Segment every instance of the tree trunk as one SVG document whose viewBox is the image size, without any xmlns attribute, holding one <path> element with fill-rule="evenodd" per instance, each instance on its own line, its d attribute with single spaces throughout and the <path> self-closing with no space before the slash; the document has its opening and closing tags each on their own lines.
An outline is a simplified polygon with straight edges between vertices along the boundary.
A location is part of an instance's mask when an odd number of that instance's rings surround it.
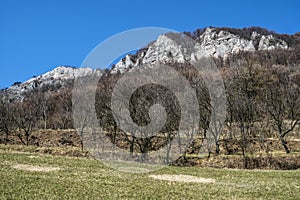
<svg viewBox="0 0 300 200">
<path fill-rule="evenodd" d="M 8 141 L 8 133 L 6 133 L 5 140 L 5 145 L 7 145 Z"/>
<path fill-rule="evenodd" d="M 47 118 L 45 116 L 44 123 L 44 130 L 48 129 L 47 128 Z"/>
<path fill-rule="evenodd" d="M 29 146 L 29 133 L 25 133 L 26 141 L 26 146 Z"/>
<path fill-rule="evenodd" d="M 216 155 L 219 155 L 220 153 L 220 148 L 219 141 L 217 141 L 216 144 Z"/>
<path fill-rule="evenodd" d="M 282 136 L 280 136 L 280 140 L 285 150 L 285 151 L 287 154 L 291 152 L 290 151 L 287 145 L 287 143 Z"/>
<path fill-rule="evenodd" d="M 246 152 L 246 148 L 242 147 L 242 151 L 243 159 L 244 169 L 247 169 L 248 167 L 248 157 Z"/>
<path fill-rule="evenodd" d="M 209 159 L 211 156 L 211 150 L 210 152 L 209 150 L 207 159 Z"/>
<path fill-rule="evenodd" d="M 83 140 L 81 137 L 80 142 L 81 148 L 81 152 L 85 151 L 84 150 L 84 147 L 82 139 Z"/>
<path fill-rule="evenodd" d="M 21 134 L 18 134 L 17 136 L 20 140 L 23 145 L 26 145 L 23 139 Z"/>
<path fill-rule="evenodd" d="M 136 137 L 132 136 L 132 139 L 130 143 L 130 157 L 133 158 L 134 146 L 135 138 Z"/>
<path fill-rule="evenodd" d="M 167 133 L 167 145 L 166 143 L 167 147 L 166 162 L 168 165 L 170 161 L 170 157 L 171 143 L 171 137 L 170 133 Z"/>
</svg>

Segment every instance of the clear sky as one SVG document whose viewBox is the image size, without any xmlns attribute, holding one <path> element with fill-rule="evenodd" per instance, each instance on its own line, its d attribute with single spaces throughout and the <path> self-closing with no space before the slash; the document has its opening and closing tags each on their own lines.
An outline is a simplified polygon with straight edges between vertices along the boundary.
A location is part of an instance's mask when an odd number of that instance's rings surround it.
<svg viewBox="0 0 300 200">
<path fill-rule="evenodd" d="M 138 0 L 134 1 L 96 0 L 0 0 L 0 87 L 7 87 L 16 81 L 24 81 L 32 77 L 46 72 L 60 65 L 69 65 L 79 67 L 90 51 L 102 41 L 115 34 L 129 29 L 141 27 L 162 27 L 180 31 L 190 31 L 209 26 L 234 27 L 241 28 L 251 26 L 260 26 L 281 33 L 293 34 L 300 31 L 300 1 L 294 0 L 277 1 L 273 0 L 223 1 L 197 1 L 181 0 L 177 1 L 151 0 L 146 1 Z"/>
</svg>

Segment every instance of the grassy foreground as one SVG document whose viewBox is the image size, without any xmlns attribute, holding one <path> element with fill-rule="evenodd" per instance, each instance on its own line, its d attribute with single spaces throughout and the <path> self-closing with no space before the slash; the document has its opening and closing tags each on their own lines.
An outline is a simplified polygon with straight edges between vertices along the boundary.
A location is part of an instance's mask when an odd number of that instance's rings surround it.
<svg viewBox="0 0 300 200">
<path fill-rule="evenodd" d="M 148 174 L 132 174 L 116 171 L 105 166 L 99 161 L 91 159 L 48 155 L 31 152 L 18 152 L 10 149 L 0 148 L 0 199 L 299 199 L 300 195 L 300 170 L 288 171 L 256 170 L 238 170 L 184 167 L 167 167 Z M 215 183 L 186 183 L 171 181 L 156 180 L 148 176 L 151 174 L 177 174 L 190 175 L 205 178 L 215 179 Z M 15 166 L 31 166 L 51 168 L 60 170 L 48 171 L 29 171 Z"/>
</svg>

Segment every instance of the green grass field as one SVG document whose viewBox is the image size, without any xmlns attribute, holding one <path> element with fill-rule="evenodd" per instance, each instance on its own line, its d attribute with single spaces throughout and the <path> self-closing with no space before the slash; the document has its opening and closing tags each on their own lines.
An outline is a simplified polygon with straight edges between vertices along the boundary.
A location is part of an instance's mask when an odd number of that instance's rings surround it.
<svg viewBox="0 0 300 200">
<path fill-rule="evenodd" d="M 239 170 L 185 167 L 167 167 L 148 174 L 133 174 L 116 171 L 107 167 L 99 161 L 91 159 L 59 156 L 54 156 L 30 152 L 30 148 L 25 152 L 20 152 L 1 146 L 0 151 L 0 199 L 300 199 L 300 170 L 288 171 L 256 170 Z M 184 175 L 191 175 L 197 177 L 215 179 L 215 183 L 187 183 L 172 181 L 157 180 L 148 176 L 161 174 Z M 27 170 L 26 167 L 31 167 L 38 170 L 34 171 Z M 53 166 L 54 171 L 42 171 L 48 169 L 52 169 Z"/>
</svg>

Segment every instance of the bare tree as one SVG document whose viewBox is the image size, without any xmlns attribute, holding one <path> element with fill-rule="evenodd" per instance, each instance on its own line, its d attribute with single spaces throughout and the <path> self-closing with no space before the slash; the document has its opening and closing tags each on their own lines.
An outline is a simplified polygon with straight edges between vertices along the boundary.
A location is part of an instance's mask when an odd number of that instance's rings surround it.
<svg viewBox="0 0 300 200">
<path fill-rule="evenodd" d="M 286 153 L 291 153 L 287 143 L 285 139 L 286 135 L 292 131 L 300 121 L 300 87 L 291 80 L 289 69 L 285 66 L 275 66 L 271 71 L 269 81 L 267 87 L 266 101 L 267 109 L 273 121 L 274 126 L 278 133 L 280 141 L 284 148 Z"/>
<path fill-rule="evenodd" d="M 12 131 L 11 130 L 13 125 L 13 121 L 11 109 L 11 105 L 7 96 L 4 90 L 0 97 L 0 132 L 4 133 L 5 135 L 5 146 L 8 142 L 8 138 Z"/>
<path fill-rule="evenodd" d="M 262 101 L 259 98 L 261 93 L 263 93 L 263 88 L 265 81 L 263 70 L 261 66 L 251 60 L 244 59 L 242 62 L 234 65 L 231 70 L 231 77 L 232 81 L 227 84 L 228 98 L 230 100 L 230 104 L 229 108 L 232 109 L 232 112 L 234 120 L 237 124 L 240 130 L 240 134 L 239 145 L 241 147 L 244 160 L 244 167 L 247 168 L 247 149 L 250 141 L 255 139 L 258 130 L 255 127 L 255 121 L 259 121 L 261 118 Z"/>
<path fill-rule="evenodd" d="M 29 145 L 29 139 L 34 127 L 38 115 L 38 111 L 34 97 L 30 97 L 26 98 L 21 102 L 15 102 L 12 109 L 13 115 L 13 120 L 18 128 L 20 130 L 17 132 L 17 136 L 23 144 Z"/>
<path fill-rule="evenodd" d="M 66 129 L 71 128 L 73 127 L 72 118 L 72 103 L 71 90 L 67 88 L 62 90 L 57 93 L 52 94 L 47 102 L 47 106 L 49 111 L 49 116 L 48 118 L 51 122 L 52 127 L 55 128 Z"/>
<path fill-rule="evenodd" d="M 49 92 L 41 92 L 39 91 L 36 95 L 37 101 L 38 99 L 37 103 L 38 103 L 37 105 L 41 113 L 41 116 L 43 120 L 43 127 L 45 131 L 47 128 L 48 113 L 49 99 L 49 94 L 50 96 Z"/>
</svg>

